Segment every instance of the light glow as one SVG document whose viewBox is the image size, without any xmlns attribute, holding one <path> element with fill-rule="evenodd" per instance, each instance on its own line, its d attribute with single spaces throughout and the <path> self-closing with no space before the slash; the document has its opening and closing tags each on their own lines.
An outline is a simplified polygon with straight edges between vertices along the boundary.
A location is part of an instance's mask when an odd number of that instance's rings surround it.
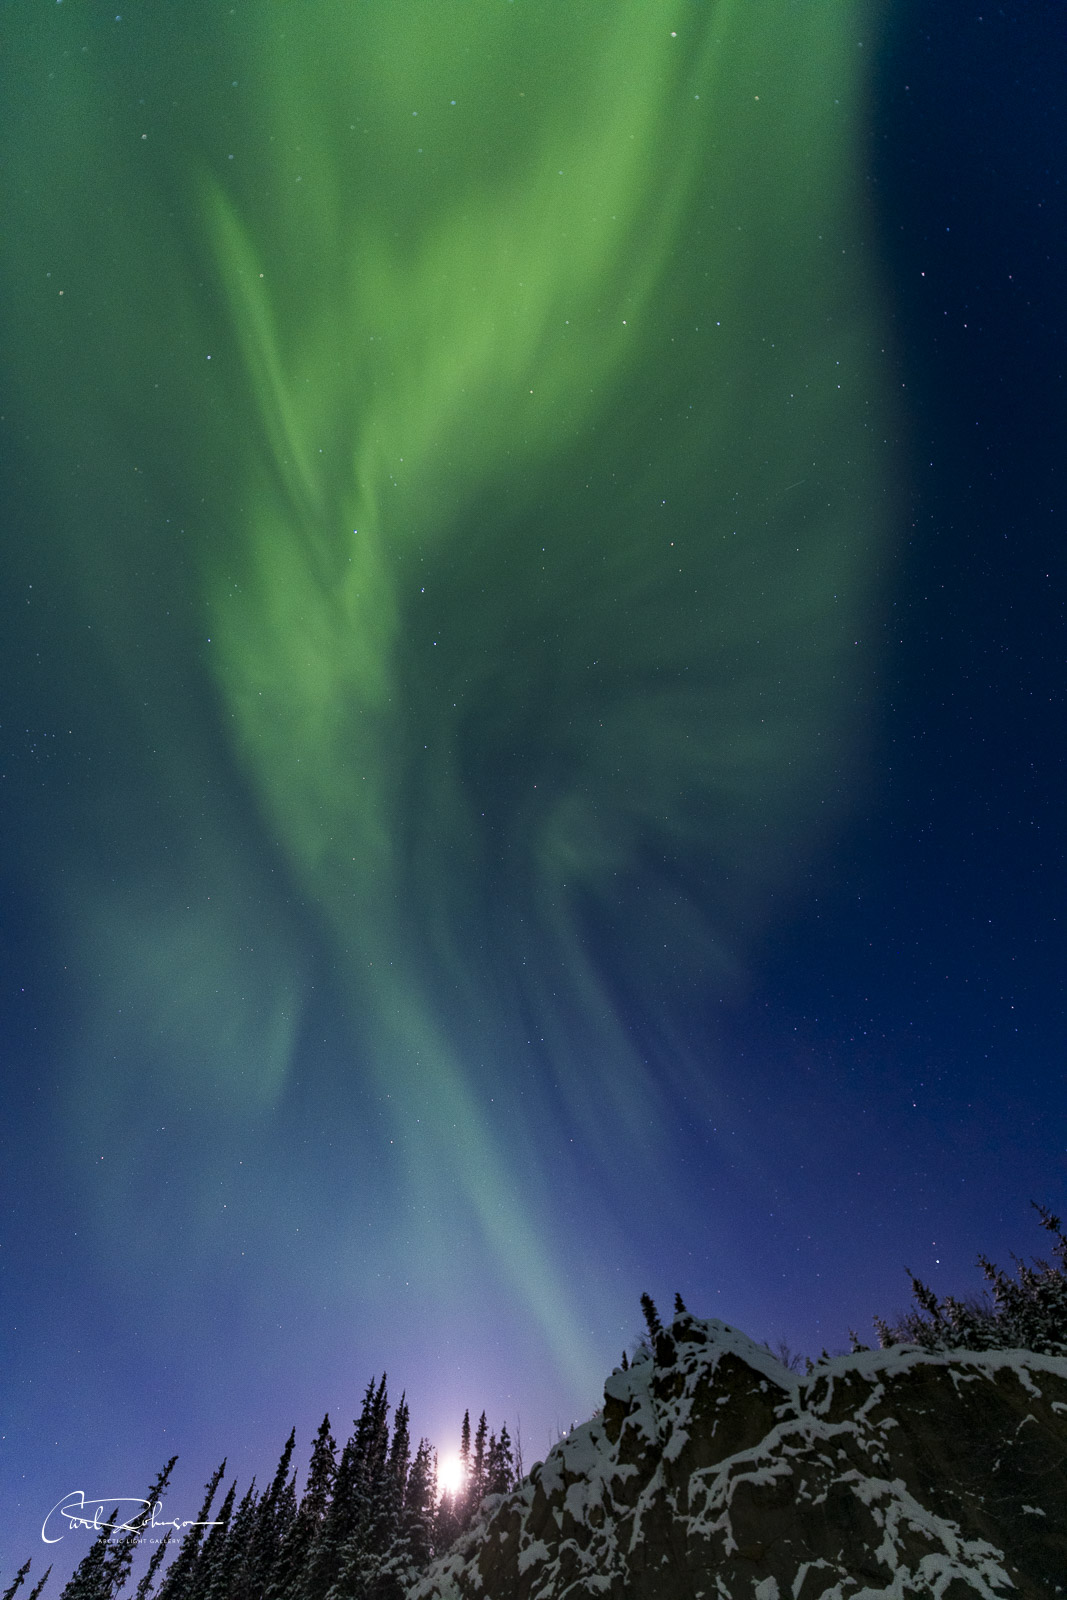
<svg viewBox="0 0 1067 1600">
<path fill-rule="evenodd" d="M 465 1482 L 466 1474 L 462 1460 L 457 1454 L 450 1454 L 438 1462 L 438 1488 L 441 1496 L 447 1495 L 454 1496 L 460 1492 Z"/>
</svg>

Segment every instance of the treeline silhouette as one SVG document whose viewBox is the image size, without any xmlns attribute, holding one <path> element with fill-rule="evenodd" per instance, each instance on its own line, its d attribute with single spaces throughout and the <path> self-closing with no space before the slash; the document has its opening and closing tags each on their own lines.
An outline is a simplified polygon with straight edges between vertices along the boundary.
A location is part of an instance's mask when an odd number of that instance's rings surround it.
<svg viewBox="0 0 1067 1600">
<path fill-rule="evenodd" d="M 210 1477 L 197 1518 L 171 1553 L 172 1530 L 162 1538 L 136 1588 L 135 1600 L 332 1600 L 401 1600 L 434 1558 L 448 1549 L 469 1525 L 485 1496 L 508 1492 L 522 1476 L 521 1454 L 512 1445 L 506 1426 L 490 1436 L 484 1411 L 473 1433 L 468 1412 L 461 1428 L 462 1485 L 455 1493 L 439 1494 L 436 1453 L 424 1438 L 412 1452 L 408 1406 L 403 1395 L 390 1422 L 385 1375 L 368 1385 L 354 1430 L 339 1454 L 327 1414 L 315 1437 L 304 1490 L 298 1497 L 292 1463 L 296 1430 L 290 1434 L 268 1488 L 260 1494 L 254 1481 L 238 1502 L 236 1480 L 212 1514 L 227 1462 Z M 915 1306 L 894 1322 L 874 1318 L 880 1345 L 914 1344 L 931 1351 L 1017 1349 L 1067 1357 L 1067 1240 L 1058 1217 L 1032 1201 L 1041 1225 L 1052 1236 L 1052 1259 L 1016 1260 L 1014 1278 L 981 1255 L 977 1260 L 989 1287 L 983 1297 L 939 1297 L 909 1271 Z M 119 1525 L 117 1507 L 59 1596 L 59 1600 L 113 1600 L 128 1583 L 138 1543 L 150 1533 L 177 1458 L 169 1460 L 145 1497 L 145 1511 Z M 665 1329 L 650 1295 L 640 1297 L 645 1329 L 638 1346 L 658 1360 L 667 1361 L 690 1315 L 680 1296 L 675 1297 L 675 1321 Z M 13 1600 L 31 1570 L 27 1560 L 0 1599 Z M 38 1600 L 49 1578 L 51 1567 L 24 1599 Z M 868 1349 L 853 1335 L 853 1350 Z"/>
<path fill-rule="evenodd" d="M 915 1306 L 891 1324 L 877 1317 L 873 1321 L 882 1348 L 897 1343 L 913 1343 L 933 1351 L 1017 1348 L 1057 1356 L 1067 1356 L 1067 1242 L 1059 1217 L 1035 1202 L 1031 1202 L 1042 1227 L 1053 1237 L 1052 1260 L 1037 1257 L 1029 1264 L 1015 1257 L 1015 1278 L 981 1254 L 977 1260 L 988 1286 L 984 1294 L 960 1299 L 950 1296 L 942 1298 L 909 1271 Z"/>
<path fill-rule="evenodd" d="M 425 1438 L 412 1451 L 409 1410 L 403 1395 L 390 1422 L 386 1378 L 369 1383 L 354 1430 L 339 1454 L 327 1413 L 315 1438 L 303 1493 L 298 1495 L 292 1462 L 296 1430 L 290 1433 L 269 1486 L 259 1493 L 254 1479 L 239 1501 L 235 1479 L 214 1509 L 226 1473 L 225 1459 L 209 1480 L 198 1514 L 172 1552 L 173 1528 L 163 1534 L 136 1589 L 136 1600 L 322 1600 L 400 1600 L 436 1555 L 448 1548 L 468 1525 L 485 1495 L 506 1492 L 516 1483 L 517 1459 L 506 1425 L 490 1435 L 484 1411 L 472 1435 L 469 1411 L 463 1418 L 460 1447 L 462 1485 L 453 1493 L 438 1494 L 437 1456 Z M 171 1458 L 146 1494 L 143 1512 L 120 1523 L 117 1506 L 59 1596 L 59 1600 L 112 1600 L 128 1583 L 138 1542 L 151 1536 L 156 1516 L 167 1525 L 160 1509 L 177 1457 Z M 29 1574 L 28 1560 L 1 1598 L 12 1600 Z M 26 1599 L 37 1600 L 49 1577 L 51 1567 Z"/>
</svg>

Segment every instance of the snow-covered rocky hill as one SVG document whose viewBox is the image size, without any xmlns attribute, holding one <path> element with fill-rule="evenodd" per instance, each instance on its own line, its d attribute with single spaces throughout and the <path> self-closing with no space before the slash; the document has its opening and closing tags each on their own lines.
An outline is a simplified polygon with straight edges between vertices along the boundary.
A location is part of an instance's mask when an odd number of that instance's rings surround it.
<svg viewBox="0 0 1067 1600">
<path fill-rule="evenodd" d="M 822 1361 L 804 1378 L 790 1372 L 761 1347 L 724 1323 L 683 1316 L 655 1337 L 655 1353 L 608 1378 L 602 1412 L 564 1438 L 513 1493 L 487 1501 L 471 1529 L 412 1591 L 412 1600 L 823 1600 L 973 1600 L 1047 1600 L 1067 1593 L 1067 1359 L 1016 1351 L 934 1353 L 902 1345 Z"/>
</svg>

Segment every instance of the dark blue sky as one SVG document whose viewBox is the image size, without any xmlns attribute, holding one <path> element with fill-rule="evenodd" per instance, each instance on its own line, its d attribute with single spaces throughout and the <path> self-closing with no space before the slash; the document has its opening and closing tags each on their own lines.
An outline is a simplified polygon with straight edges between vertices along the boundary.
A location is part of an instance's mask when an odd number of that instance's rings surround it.
<svg viewBox="0 0 1067 1600">
<path fill-rule="evenodd" d="M 852 1148 L 858 1178 L 841 1230 L 848 1235 L 860 1206 L 877 1237 L 857 1240 L 853 1277 L 887 1255 L 887 1242 L 923 1277 L 961 1285 L 973 1251 L 1026 1253 L 1024 1199 L 1061 1205 L 1063 1173 L 1063 543 L 1064 332 L 1056 284 L 1065 241 L 1062 171 L 1063 105 L 1053 86 L 1063 63 L 1062 18 L 1054 8 L 907 7 L 884 46 L 870 162 L 907 400 L 911 472 L 907 535 L 882 623 L 887 648 L 873 684 L 871 781 L 865 804 L 836 841 L 806 900 L 770 942 L 752 1001 L 729 1022 L 737 1047 L 775 1062 L 775 1083 L 799 1100 L 830 1073 L 841 1088 L 838 1161 Z"/>
</svg>

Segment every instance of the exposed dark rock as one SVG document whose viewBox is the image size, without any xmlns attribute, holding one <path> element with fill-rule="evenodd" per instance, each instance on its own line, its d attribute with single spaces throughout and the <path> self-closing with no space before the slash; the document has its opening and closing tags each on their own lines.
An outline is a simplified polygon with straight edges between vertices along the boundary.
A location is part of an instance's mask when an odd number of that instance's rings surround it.
<svg viewBox="0 0 1067 1600">
<path fill-rule="evenodd" d="M 564 1438 L 514 1493 L 487 1502 L 473 1528 L 412 1592 L 413 1600 L 781 1600 L 899 1600 L 911 1595 L 942 1600 L 1047 1600 L 1067 1593 L 1067 1359 L 1016 1351 L 932 1353 L 909 1345 L 834 1358 L 800 1379 L 735 1329 L 685 1315 L 656 1338 L 656 1354 L 608 1378 L 602 1414 Z"/>
</svg>

